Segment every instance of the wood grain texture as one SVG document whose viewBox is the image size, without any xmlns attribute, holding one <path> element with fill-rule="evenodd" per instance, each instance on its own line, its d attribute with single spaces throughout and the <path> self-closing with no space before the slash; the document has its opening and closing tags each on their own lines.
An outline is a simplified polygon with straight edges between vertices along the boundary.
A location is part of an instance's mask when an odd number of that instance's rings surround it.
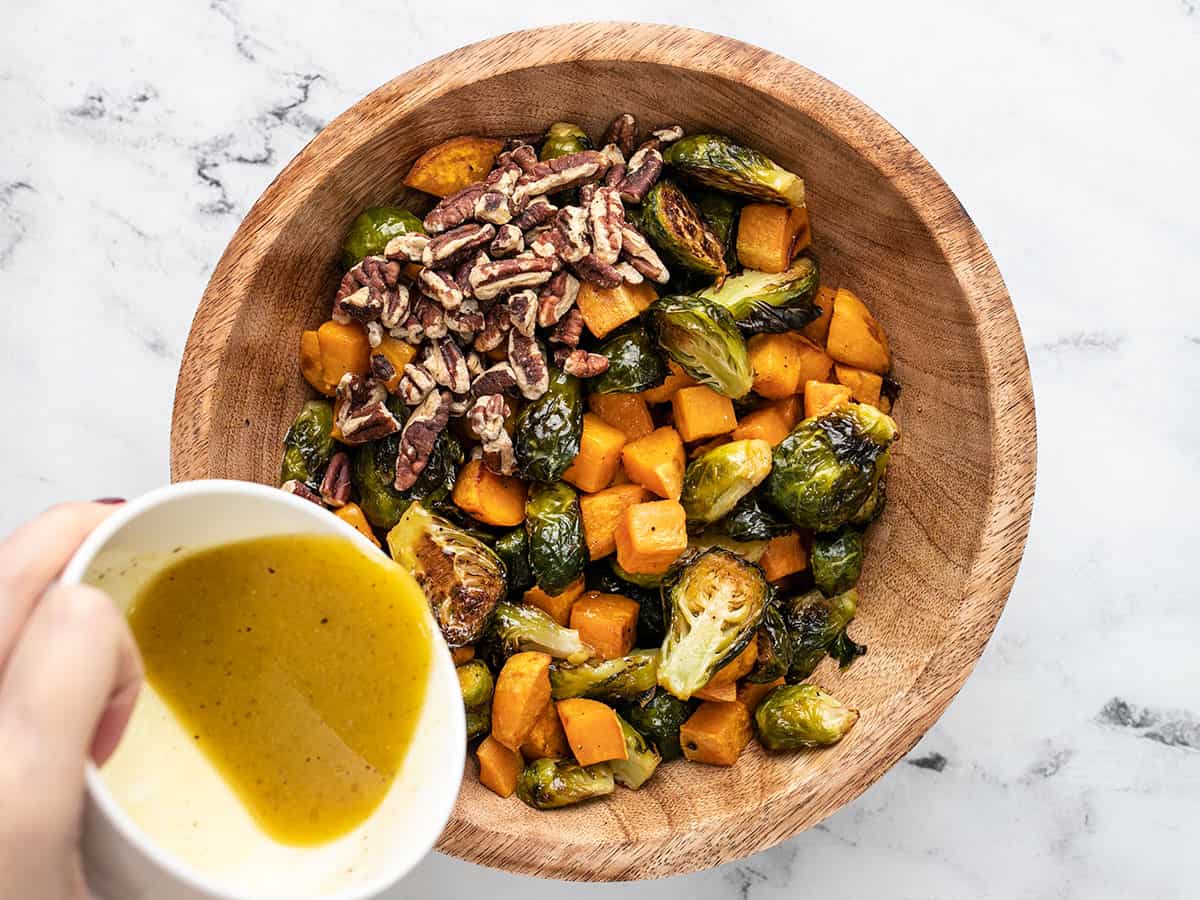
<svg viewBox="0 0 1200 900">
<path fill-rule="evenodd" d="M 417 201 L 400 183 L 413 159 L 428 146 L 458 133 L 537 134 L 552 120 L 574 120 L 597 135 L 617 111 L 632 111 L 647 128 L 669 123 L 724 132 L 763 150 L 805 178 L 823 280 L 858 291 L 877 314 L 890 336 L 903 393 L 896 412 L 903 434 L 889 467 L 889 508 L 872 530 L 855 635 L 871 652 L 843 674 L 823 663 L 814 679 L 863 712 L 860 722 L 844 742 L 824 751 L 771 756 L 754 745 L 731 770 L 679 763 L 666 766 L 644 789 L 572 809 L 540 814 L 479 787 L 472 763 L 439 849 L 475 862 L 533 875 L 584 880 L 620 880 L 671 875 L 716 865 L 769 847 L 814 824 L 858 795 L 907 752 L 943 711 L 970 672 L 1002 611 L 1021 558 L 1033 499 L 1036 462 L 1034 410 L 1027 361 L 1015 314 L 995 263 L 963 207 L 921 155 L 887 123 L 847 93 L 793 62 L 727 38 L 671 27 L 609 23 L 564 26 L 507 35 L 467 47 L 404 74 L 363 99 L 320 133 L 269 187 L 235 235 L 204 294 L 186 348 L 176 395 L 171 446 L 172 478 L 228 477 L 271 483 L 277 475 L 282 435 L 307 392 L 294 359 L 300 331 L 326 318 L 337 279 L 339 242 L 356 213 L 370 204 Z"/>
</svg>

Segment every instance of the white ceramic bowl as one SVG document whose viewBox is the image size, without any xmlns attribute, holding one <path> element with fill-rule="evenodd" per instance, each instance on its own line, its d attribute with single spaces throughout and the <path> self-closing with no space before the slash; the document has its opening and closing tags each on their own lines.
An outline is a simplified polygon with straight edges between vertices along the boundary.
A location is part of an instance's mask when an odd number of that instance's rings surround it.
<svg viewBox="0 0 1200 900">
<path fill-rule="evenodd" d="M 414 739 L 392 788 L 372 815 L 347 835 L 317 848 L 284 847 L 261 832 L 232 791 L 152 689 L 145 686 L 121 746 L 101 771 L 89 765 L 82 851 L 89 885 L 102 900 L 365 900 L 397 882 L 431 849 L 451 812 L 459 787 L 465 755 L 465 730 L 459 686 L 448 647 L 438 638 L 425 700 Z M 173 484 L 125 504 L 90 535 L 64 571 L 63 583 L 97 583 L 125 610 L 143 585 L 180 552 L 192 552 L 232 541 L 292 533 L 338 534 L 376 559 L 379 552 L 353 528 L 313 504 L 273 488 L 237 481 L 210 480 Z"/>
</svg>

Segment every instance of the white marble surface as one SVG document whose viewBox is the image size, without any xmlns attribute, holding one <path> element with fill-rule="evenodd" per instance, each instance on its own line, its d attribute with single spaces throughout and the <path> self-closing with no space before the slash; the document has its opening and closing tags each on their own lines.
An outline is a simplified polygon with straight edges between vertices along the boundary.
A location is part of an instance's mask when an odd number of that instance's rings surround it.
<svg viewBox="0 0 1200 900">
<path fill-rule="evenodd" d="M 484 13 L 459 0 L 428 4 L 359 0 L 348 13 L 277 0 L 4 0 L 0 44 L 0 299 L 0 377 L 12 434 L 0 450 L 6 495 L 0 531 L 60 497 L 137 494 L 167 480 L 167 429 L 176 370 L 195 304 L 238 219 L 281 167 L 331 117 L 385 79 L 454 46 L 519 27 L 593 17 L 646 18 L 722 31 L 795 58 L 858 94 L 905 133 L 942 173 L 980 225 L 1009 284 L 1028 343 L 1039 413 L 1040 473 L 1035 514 L 1024 566 L 994 638 L 960 696 L 912 754 L 862 797 L 810 832 L 747 861 L 698 875 L 643 885 L 570 887 L 570 896 L 726 900 L 812 896 L 913 898 L 1194 897 L 1200 894 L 1200 614 L 1191 556 L 1200 499 L 1200 263 L 1200 6 L 1193 0 L 1040 0 L 795 4 L 682 2 L 585 4 L 496 4 Z M 553 898 L 565 890 L 433 856 L 394 897 Z"/>
</svg>

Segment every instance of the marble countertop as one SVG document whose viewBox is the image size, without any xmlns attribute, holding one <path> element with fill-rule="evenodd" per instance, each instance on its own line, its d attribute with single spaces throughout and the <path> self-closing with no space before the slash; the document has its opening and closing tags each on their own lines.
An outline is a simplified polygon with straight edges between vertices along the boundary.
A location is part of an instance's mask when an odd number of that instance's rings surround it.
<svg viewBox="0 0 1200 900">
<path fill-rule="evenodd" d="M 323 124 L 380 82 L 458 45 L 515 28 L 595 17 L 656 19 L 726 33 L 792 57 L 851 90 L 897 126 L 937 167 L 979 224 L 1006 278 L 1026 336 L 1039 414 L 1040 480 L 1028 549 L 1008 607 L 976 670 L 948 711 L 908 757 L 857 800 L 814 829 L 751 859 L 700 874 L 639 885 L 570 887 L 571 897 L 730 899 L 814 896 L 913 898 L 1194 897 L 1200 890 L 1200 677 L 1198 580 L 1189 568 L 1200 490 L 1200 253 L 1200 179 L 1200 5 L 1192 0 L 1071 0 L 857 2 L 821 5 L 614 0 L 601 9 L 574 2 L 489 8 L 456 0 L 427 5 L 359 0 L 351 13 L 308 14 L 285 0 L 18 1 L 6 4 L 0 44 L 0 298 L 0 375 L 10 420 L 25 424 L 1 451 L 7 499 L 0 511 L 0 532 L 58 498 L 137 494 L 167 481 L 168 420 L 178 363 L 195 305 L 228 238 L 263 187 Z M 393 895 L 552 899 L 565 889 L 433 856 Z"/>
</svg>

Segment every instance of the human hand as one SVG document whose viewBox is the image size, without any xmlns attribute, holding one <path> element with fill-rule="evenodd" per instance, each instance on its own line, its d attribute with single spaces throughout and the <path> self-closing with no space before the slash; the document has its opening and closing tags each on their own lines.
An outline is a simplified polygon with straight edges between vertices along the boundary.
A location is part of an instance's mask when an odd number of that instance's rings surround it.
<svg viewBox="0 0 1200 900">
<path fill-rule="evenodd" d="M 141 661 L 124 618 L 107 595 L 91 586 L 54 584 L 65 565 L 86 536 L 114 510 L 111 503 L 70 503 L 56 506 L 15 531 L 0 544 L 0 897 L 27 900 L 87 900 L 78 847 L 83 806 L 85 765 L 89 756 L 99 765 L 113 753 L 131 713 L 142 679 Z"/>
</svg>

